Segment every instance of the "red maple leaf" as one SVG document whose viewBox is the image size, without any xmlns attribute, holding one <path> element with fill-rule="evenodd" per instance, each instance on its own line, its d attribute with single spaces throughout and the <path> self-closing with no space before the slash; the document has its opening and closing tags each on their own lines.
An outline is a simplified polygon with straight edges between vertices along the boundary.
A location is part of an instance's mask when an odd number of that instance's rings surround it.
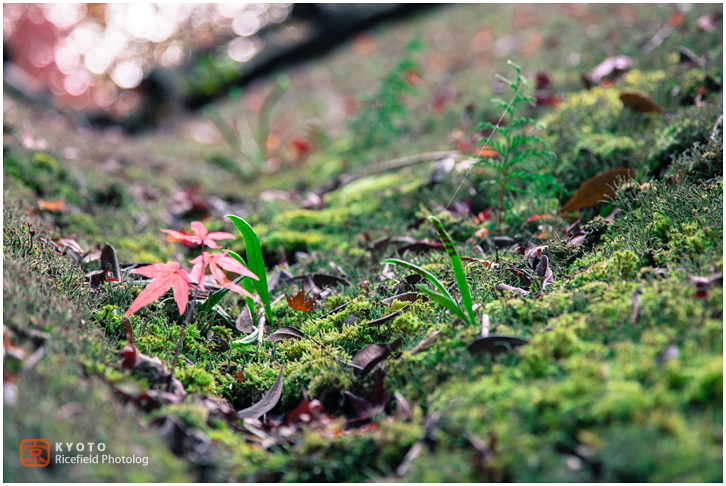
<svg viewBox="0 0 726 486">
<path fill-rule="evenodd" d="M 192 281 L 186 271 L 181 269 L 179 263 L 170 261 L 165 264 L 159 263 L 137 268 L 130 273 L 138 274 L 153 279 L 131 304 L 125 315 L 127 317 L 157 299 L 165 293 L 171 288 L 173 291 L 174 299 L 178 306 L 181 315 L 187 307 L 189 296 L 189 283 Z"/>
<path fill-rule="evenodd" d="M 200 221 L 196 221 L 191 223 L 193 234 L 191 234 L 165 229 L 160 230 L 170 235 L 176 240 L 186 244 L 197 245 L 202 245 L 214 249 L 222 248 L 213 240 L 235 239 L 235 236 L 226 232 L 215 232 L 209 233 L 206 227 Z"/>
<path fill-rule="evenodd" d="M 204 291 L 203 276 L 207 266 L 209 266 L 211 272 L 219 284 L 236 292 L 251 298 L 261 304 L 261 302 L 257 296 L 251 294 L 242 287 L 228 279 L 222 269 L 257 280 L 260 280 L 253 272 L 236 260 L 228 256 L 226 250 L 225 252 L 212 254 L 205 252 L 189 262 L 194 265 L 192 269 L 191 276 L 195 281 L 199 282 L 200 289 Z"/>
</svg>

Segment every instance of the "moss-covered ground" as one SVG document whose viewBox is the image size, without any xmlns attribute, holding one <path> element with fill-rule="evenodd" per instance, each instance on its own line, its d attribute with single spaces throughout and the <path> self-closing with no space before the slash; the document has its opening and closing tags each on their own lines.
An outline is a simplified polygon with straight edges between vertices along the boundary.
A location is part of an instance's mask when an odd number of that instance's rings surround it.
<svg viewBox="0 0 726 486">
<path fill-rule="evenodd" d="M 723 481 L 723 288 L 723 135 L 716 121 L 723 112 L 722 26 L 710 33 L 697 29 L 696 20 L 719 6 L 693 5 L 682 13 L 674 5 L 549 5 L 472 5 L 441 7 L 394 25 L 381 26 L 321 59 L 290 70 L 290 88 L 273 108 L 269 133 L 284 141 L 294 134 L 309 137 L 315 148 L 299 160 L 285 145 L 275 153 L 281 167 L 256 171 L 218 136 L 210 146 L 199 133 L 214 133 L 205 117 L 191 115 L 174 129 L 119 141 L 109 132 L 78 131 L 66 120 L 5 96 L 3 181 L 4 473 L 5 481 L 370 481 L 456 482 L 473 481 Z M 128 343 L 121 318 L 141 288 L 137 282 L 109 283 L 92 290 L 83 277 L 99 263 L 76 263 L 52 248 L 50 237 L 71 237 L 87 251 L 111 243 L 121 263 L 187 262 L 199 252 L 167 240 L 160 228 L 180 229 L 201 218 L 210 230 L 239 234 L 224 214 L 243 216 L 260 236 L 270 276 L 275 266 L 296 276 L 320 273 L 340 276 L 352 285 L 333 287 L 309 314 L 291 309 L 282 294 L 297 294 L 301 280 L 275 286 L 269 334 L 282 326 L 293 326 L 314 339 L 238 344 L 245 335 L 215 314 L 193 313 L 175 375 L 185 387 L 185 400 L 138 398 L 165 386 L 146 368 L 123 369 L 120 353 Z M 454 140 L 475 132 L 461 118 L 472 111 L 475 124 L 500 117 L 501 109 L 487 101 L 502 91 L 493 73 L 509 74 L 506 59 L 516 60 L 533 86 L 537 72 L 548 71 L 558 106 L 532 108 L 522 114 L 538 119 L 556 160 L 539 166 L 534 183 L 507 197 L 501 227 L 497 222 L 498 195 L 491 172 L 475 166 L 457 193 L 458 210 L 445 208 L 468 170 L 464 163 L 432 182 L 429 161 L 384 171 L 380 163 L 405 156 L 460 148 Z M 497 291 L 497 284 L 523 286 L 516 273 L 473 262 L 464 267 L 478 317 L 488 314 L 492 334 L 521 337 L 530 343 L 496 356 L 469 353 L 482 328 L 462 323 L 433 302 L 420 299 L 389 320 L 369 327 L 368 323 L 403 307 L 381 305 L 411 272 L 381 264 L 386 257 L 400 257 L 428 269 L 459 295 L 445 252 L 397 253 L 401 237 L 438 242 L 437 232 L 422 218 L 431 213 L 442 219 L 461 255 L 498 263 L 500 268 L 529 269 L 521 253 L 488 245 L 496 235 L 545 247 L 554 279 L 544 290 L 536 277 L 526 295 Z M 115 455 L 149 456 L 149 465 L 59 465 L 47 468 L 22 468 L 17 459 L 20 440 L 39 437 L 53 442 L 105 442 Z M 172 299 L 160 299 L 131 317 L 137 351 L 170 366 L 183 321 Z M 564 215 L 557 211 L 588 178 L 613 167 L 629 167 L 635 175 L 608 202 Z M 634 67 L 605 87 L 583 88 L 580 75 L 613 54 L 633 57 Z M 255 404 L 274 382 L 284 365 L 282 400 L 258 423 L 233 419 L 224 407 L 240 410 Z M 394 342 L 403 342 L 374 372 L 362 377 L 346 364 L 366 345 Z M 647 95 L 667 110 L 665 115 L 636 113 L 623 107 L 618 94 L 631 89 Z M 360 421 L 348 392 L 375 402 L 379 376 L 387 393 L 372 417 Z M 190 183 L 209 208 L 179 216 L 179 191 Z M 346 109 L 346 99 L 379 94 L 374 114 Z M 246 301 L 229 293 L 219 305 L 234 320 Z M 308 396 L 322 407 L 295 422 L 290 415 Z M 49 147 L 22 143 L 24 120 Z M 703 63 L 686 65 L 678 55 L 680 45 L 703 57 Z M 586 238 L 571 243 L 566 230 L 579 217 Z M 673 26 L 661 44 L 644 54 L 645 44 L 666 26 Z M 383 81 L 399 65 L 410 75 L 398 84 Z M 250 87 L 251 96 L 269 92 L 275 78 Z M 62 200 L 64 211 L 40 209 L 39 202 Z M 239 236 L 229 247 L 244 256 L 244 240 Z M 322 194 L 322 200 L 302 208 L 309 193 Z M 371 241 L 390 236 L 387 248 L 372 248 Z M 228 100 L 217 103 L 223 115 L 235 106 Z M 417 38 L 422 49 L 405 50 Z"/>
</svg>

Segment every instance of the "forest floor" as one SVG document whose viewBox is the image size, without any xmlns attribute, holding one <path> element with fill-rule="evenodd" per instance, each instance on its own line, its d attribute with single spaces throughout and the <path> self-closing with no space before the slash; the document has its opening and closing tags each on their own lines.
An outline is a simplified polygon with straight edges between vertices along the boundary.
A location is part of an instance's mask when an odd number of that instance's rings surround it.
<svg viewBox="0 0 726 486">
<path fill-rule="evenodd" d="M 323 57 L 256 83 L 202 113 L 179 115 L 176 123 L 137 137 L 77 127 L 67 118 L 4 94 L 3 231 L 4 412 L 4 481 L 379 481 L 412 482 L 517 481 L 723 481 L 723 97 L 723 34 L 718 5 L 564 5 L 487 5 L 449 5 L 371 30 Z M 167 379 L 184 320 L 170 294 L 134 313 L 127 327 L 122 317 L 144 286 L 132 267 L 177 260 L 188 270 L 200 250 L 172 240 L 159 230 L 189 231 L 191 221 L 238 237 L 221 243 L 245 256 L 245 241 L 228 218 L 229 213 L 245 219 L 261 239 L 272 305 L 259 342 L 244 317 L 245 298 L 229 292 L 211 312 L 194 306 L 170 392 Z M 540 122 L 533 145 L 552 152 L 509 175 L 501 198 L 503 176 L 490 164 L 472 164 L 477 153 L 502 161 L 484 141 L 503 152 L 517 137 L 532 137 L 528 120 L 518 128 L 506 114 L 498 132 L 477 128 L 480 123 L 498 123 L 504 110 L 489 98 L 511 99 L 512 89 L 494 76 L 517 77 L 507 59 L 519 65 L 538 106 L 519 103 L 514 116 Z M 148 458 L 148 464 L 61 464 L 60 456 L 94 456 L 95 452 L 56 452 L 51 467 L 23 468 L 17 456 L 24 439 L 44 439 L 54 443 L 105 443 L 107 455 Z M 462 259 L 474 315 L 459 317 L 427 296 L 433 287 L 408 267 L 382 263 L 387 258 L 406 260 L 433 274 L 465 309 L 460 279 L 428 217 L 432 215 L 441 220 Z M 119 281 L 106 281 L 99 259 L 107 242 L 120 263 Z M 264 135 L 261 151 L 250 136 L 218 130 L 214 116 Z M 598 175 L 614 168 L 621 177 L 613 194 Z"/>
</svg>

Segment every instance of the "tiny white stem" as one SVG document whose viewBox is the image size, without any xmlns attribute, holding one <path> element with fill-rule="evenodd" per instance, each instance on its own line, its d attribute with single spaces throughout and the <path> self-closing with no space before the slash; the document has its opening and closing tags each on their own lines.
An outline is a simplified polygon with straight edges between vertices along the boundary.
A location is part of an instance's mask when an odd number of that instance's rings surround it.
<svg viewBox="0 0 726 486">
<path fill-rule="evenodd" d="M 481 333 L 482 337 L 488 337 L 489 333 L 490 323 L 489 315 L 488 314 L 484 314 L 482 318 L 482 326 Z"/>
</svg>

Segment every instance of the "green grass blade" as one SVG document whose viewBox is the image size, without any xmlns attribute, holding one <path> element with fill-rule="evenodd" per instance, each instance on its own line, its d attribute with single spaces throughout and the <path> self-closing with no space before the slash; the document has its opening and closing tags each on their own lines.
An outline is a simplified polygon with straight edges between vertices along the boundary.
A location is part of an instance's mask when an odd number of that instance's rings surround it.
<svg viewBox="0 0 726 486">
<path fill-rule="evenodd" d="M 390 263 L 402 266 L 408 269 L 420 274 L 428 280 L 446 297 L 453 301 L 453 299 L 448 291 L 444 285 L 433 275 L 427 271 L 414 264 L 402 260 L 394 259 L 386 259 L 381 263 Z"/>
<path fill-rule="evenodd" d="M 234 215 L 226 215 L 235 225 L 242 235 L 245 242 L 248 267 L 258 276 L 259 281 L 251 281 L 264 306 L 267 319 L 269 324 L 272 325 L 273 321 L 267 282 L 266 271 L 260 242 L 258 237 L 251 226 L 244 220 Z"/>
<path fill-rule="evenodd" d="M 473 310 L 473 305 L 462 263 L 457 251 L 451 239 L 440 220 L 434 216 L 427 217 L 432 223 L 437 231 L 450 259 L 456 282 L 461 294 L 461 300 L 462 306 L 469 317 L 467 321 L 474 325 L 476 321 Z"/>
<path fill-rule="evenodd" d="M 433 292 L 418 284 L 417 289 L 423 293 L 436 302 L 436 303 L 452 312 L 455 315 L 465 322 L 468 322 L 468 318 L 466 315 L 452 299 L 444 295 Z"/>
</svg>

